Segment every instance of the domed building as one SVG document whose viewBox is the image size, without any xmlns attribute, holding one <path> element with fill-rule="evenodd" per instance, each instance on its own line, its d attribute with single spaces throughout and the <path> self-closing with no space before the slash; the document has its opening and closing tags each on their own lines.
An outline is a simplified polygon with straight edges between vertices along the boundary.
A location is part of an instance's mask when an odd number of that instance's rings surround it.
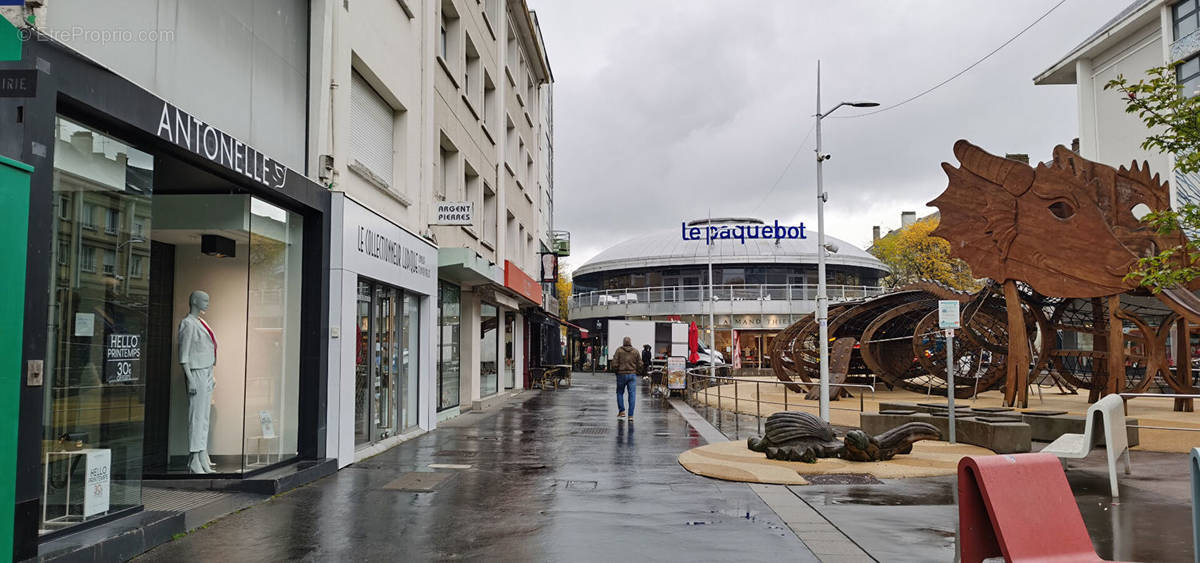
<svg viewBox="0 0 1200 563">
<path fill-rule="evenodd" d="M 571 321 L 585 327 L 602 343 L 608 319 L 668 320 L 698 323 L 708 340 L 710 300 L 713 307 L 717 349 L 730 359 L 735 337 L 743 367 L 768 367 L 770 359 L 764 356 L 777 332 L 816 309 L 817 275 L 817 231 L 805 231 L 803 227 L 789 227 L 752 218 L 715 218 L 690 221 L 679 227 L 635 237 L 604 250 L 573 271 L 573 294 L 568 302 Z M 831 250 L 826 259 L 829 303 L 882 294 L 878 281 L 889 273 L 885 265 L 863 250 L 841 240 L 826 235 L 827 247 Z M 730 233 L 731 237 L 708 240 L 705 233 L 718 231 Z M 708 267 L 711 252 L 713 291 L 709 298 Z"/>
</svg>

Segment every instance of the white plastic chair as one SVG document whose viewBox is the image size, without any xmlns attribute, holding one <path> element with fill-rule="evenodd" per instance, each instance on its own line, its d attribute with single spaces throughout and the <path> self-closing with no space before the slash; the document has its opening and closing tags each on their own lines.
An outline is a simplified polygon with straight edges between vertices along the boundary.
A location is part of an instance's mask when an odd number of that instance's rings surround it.
<svg viewBox="0 0 1200 563">
<path fill-rule="evenodd" d="M 1087 457 L 1093 447 L 1094 442 L 1093 435 L 1094 422 L 1099 416 L 1103 427 L 1107 456 L 1107 460 L 1112 496 L 1118 498 L 1118 486 L 1116 468 L 1118 458 L 1124 453 L 1125 467 L 1125 474 L 1130 474 L 1131 468 L 1123 399 L 1118 394 L 1111 394 L 1102 398 L 1089 408 L 1086 415 L 1084 434 L 1067 433 L 1062 435 L 1040 451 L 1044 453 L 1050 453 L 1064 459 L 1081 459 Z"/>
</svg>

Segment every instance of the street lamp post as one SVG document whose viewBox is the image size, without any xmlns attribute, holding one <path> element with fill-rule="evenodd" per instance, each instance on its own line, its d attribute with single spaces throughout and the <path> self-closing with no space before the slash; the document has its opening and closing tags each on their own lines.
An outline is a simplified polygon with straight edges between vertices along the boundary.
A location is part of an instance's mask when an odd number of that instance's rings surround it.
<svg viewBox="0 0 1200 563">
<path fill-rule="evenodd" d="M 817 61 L 817 80 L 815 136 L 817 161 L 817 204 L 818 242 L 817 246 L 818 264 L 817 321 L 819 329 L 820 371 L 820 386 L 819 415 L 826 422 L 830 421 L 829 402 L 829 351 L 826 273 L 826 247 L 823 211 L 827 196 L 823 188 L 822 164 L 831 157 L 822 153 L 822 138 L 821 123 L 824 118 L 842 106 L 863 107 L 874 107 L 880 104 L 869 101 L 842 101 L 827 112 L 822 113 L 820 92 L 820 61 Z"/>
</svg>

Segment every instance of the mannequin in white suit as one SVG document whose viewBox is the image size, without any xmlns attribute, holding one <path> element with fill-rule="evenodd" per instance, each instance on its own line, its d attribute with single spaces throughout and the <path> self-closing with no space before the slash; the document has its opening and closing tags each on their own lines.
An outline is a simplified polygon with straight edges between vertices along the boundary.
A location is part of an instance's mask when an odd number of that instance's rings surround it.
<svg viewBox="0 0 1200 563">
<path fill-rule="evenodd" d="M 212 394 L 215 383 L 213 368 L 216 362 L 217 343 L 212 328 L 200 317 L 209 307 L 209 295 L 197 289 L 189 297 L 190 313 L 180 322 L 178 336 L 179 356 L 186 382 L 189 402 L 188 423 L 189 450 L 188 469 L 193 473 L 211 473 L 215 472 L 207 451 Z"/>
</svg>

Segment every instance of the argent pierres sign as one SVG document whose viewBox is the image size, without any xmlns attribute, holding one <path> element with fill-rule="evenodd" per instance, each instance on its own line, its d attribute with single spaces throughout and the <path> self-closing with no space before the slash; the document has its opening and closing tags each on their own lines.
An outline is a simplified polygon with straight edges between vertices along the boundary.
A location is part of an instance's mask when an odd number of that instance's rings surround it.
<svg viewBox="0 0 1200 563">
<path fill-rule="evenodd" d="M 773 224 L 728 224 L 696 226 L 689 227 L 686 222 L 681 223 L 682 240 L 702 240 L 711 245 L 713 240 L 739 240 L 743 244 L 748 240 L 764 239 L 771 240 L 794 239 L 806 239 L 805 226 L 803 222 L 795 226 L 781 225 L 777 219 Z"/>
</svg>

